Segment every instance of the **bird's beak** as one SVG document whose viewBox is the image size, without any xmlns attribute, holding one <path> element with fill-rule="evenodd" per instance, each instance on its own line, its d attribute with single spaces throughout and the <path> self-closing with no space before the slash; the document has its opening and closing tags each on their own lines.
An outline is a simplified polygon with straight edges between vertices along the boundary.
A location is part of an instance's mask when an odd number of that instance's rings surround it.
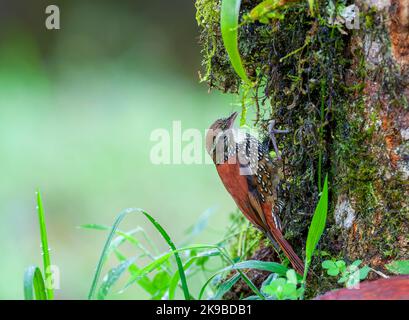
<svg viewBox="0 0 409 320">
<path fill-rule="evenodd" d="M 226 120 L 227 127 L 230 128 L 232 127 L 235 120 L 238 114 L 239 113 L 235 112 L 231 114 Z"/>
</svg>

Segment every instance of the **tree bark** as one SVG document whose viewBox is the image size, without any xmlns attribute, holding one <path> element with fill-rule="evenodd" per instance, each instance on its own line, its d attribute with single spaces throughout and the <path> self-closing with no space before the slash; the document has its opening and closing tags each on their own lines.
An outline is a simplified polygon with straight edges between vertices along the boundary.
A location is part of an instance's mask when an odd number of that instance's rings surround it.
<svg viewBox="0 0 409 320">
<path fill-rule="evenodd" d="M 409 162 L 409 0 L 356 0 L 355 4 L 359 9 L 359 28 L 351 30 L 341 23 L 338 27 L 333 25 L 329 14 L 331 5 L 326 1 L 316 1 L 321 19 L 311 17 L 306 3 L 295 4 L 285 11 L 284 19 L 267 24 L 255 23 L 241 25 L 239 32 L 239 47 L 246 70 L 259 87 L 254 97 L 255 123 L 261 130 L 265 130 L 270 119 L 292 132 L 281 138 L 280 144 L 284 161 L 282 178 L 278 190 L 279 197 L 284 204 L 281 214 L 286 237 L 303 257 L 308 229 L 325 175 L 329 176 L 330 202 L 326 229 L 318 247 L 332 257 L 352 261 L 357 259 L 385 273 L 384 264 L 392 260 L 409 258 L 409 190 L 408 186 Z M 220 0 L 197 0 L 198 22 L 202 28 L 201 37 L 206 72 L 203 77 L 211 87 L 228 92 L 239 92 L 241 82 L 231 67 L 221 39 L 219 23 Z M 316 257 L 311 267 L 315 275 L 310 283 L 310 297 L 334 287 L 334 282 L 327 278 L 321 267 L 321 257 Z M 242 0 L 241 14 L 253 9 L 259 2 L 255 0 Z M 266 248 L 261 248 L 264 256 Z"/>
</svg>

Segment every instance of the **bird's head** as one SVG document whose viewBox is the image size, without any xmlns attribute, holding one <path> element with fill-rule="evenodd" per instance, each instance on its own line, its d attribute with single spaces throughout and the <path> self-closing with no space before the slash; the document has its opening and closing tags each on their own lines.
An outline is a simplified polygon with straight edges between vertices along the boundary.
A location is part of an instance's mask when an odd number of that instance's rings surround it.
<svg viewBox="0 0 409 320">
<path fill-rule="evenodd" d="M 206 149 L 210 156 L 211 155 L 214 148 L 216 137 L 221 133 L 222 133 L 227 130 L 232 128 L 235 120 L 238 114 L 236 111 L 229 116 L 225 118 L 221 118 L 216 120 L 210 127 L 207 133 L 206 138 Z"/>
</svg>

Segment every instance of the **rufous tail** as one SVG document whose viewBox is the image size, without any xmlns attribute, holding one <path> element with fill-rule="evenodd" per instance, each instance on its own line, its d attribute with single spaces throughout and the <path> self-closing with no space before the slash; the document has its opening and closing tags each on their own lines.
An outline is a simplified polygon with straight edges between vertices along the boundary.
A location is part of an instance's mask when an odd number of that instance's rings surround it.
<svg viewBox="0 0 409 320">
<path fill-rule="evenodd" d="M 282 234 L 279 230 L 274 230 L 267 234 L 271 240 L 279 245 L 279 246 L 284 252 L 284 253 L 290 261 L 295 271 L 301 275 L 303 275 L 304 271 L 304 264 L 302 261 L 294 251 L 290 244 L 285 240 Z"/>
</svg>

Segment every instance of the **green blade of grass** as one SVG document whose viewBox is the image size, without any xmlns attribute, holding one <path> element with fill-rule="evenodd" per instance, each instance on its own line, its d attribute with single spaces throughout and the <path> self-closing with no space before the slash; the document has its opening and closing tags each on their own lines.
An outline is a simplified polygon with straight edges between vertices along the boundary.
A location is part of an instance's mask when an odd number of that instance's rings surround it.
<svg viewBox="0 0 409 320">
<path fill-rule="evenodd" d="M 106 256 L 108 256 L 115 250 L 121 246 L 126 241 L 140 249 L 149 257 L 154 258 L 150 254 L 137 238 L 136 239 L 133 235 L 139 232 L 143 232 L 145 231 L 139 227 L 134 229 L 127 232 L 123 232 L 119 230 L 116 230 L 115 233 L 118 236 L 112 240 L 107 253 Z M 103 231 L 109 230 L 112 228 L 107 226 L 95 224 L 87 224 L 78 227 L 84 229 L 90 229 L 94 230 Z"/>
<path fill-rule="evenodd" d="M 179 272 L 182 287 L 184 294 L 184 296 L 186 300 L 190 300 L 190 295 L 187 283 L 186 276 L 184 271 L 182 262 L 178 253 L 174 252 L 174 254 L 177 265 Z M 152 223 L 162 236 L 173 251 L 177 250 L 176 247 L 167 233 L 162 227 L 153 217 L 146 213 L 147 212 L 142 211 L 142 212 L 148 220 Z"/>
<path fill-rule="evenodd" d="M 243 280 L 249 287 L 260 299 L 265 300 L 264 296 L 262 294 L 258 289 L 246 275 L 240 270 L 238 270 L 238 272 L 243 279 Z M 217 275 L 221 273 L 222 272 L 217 272 L 208 279 L 202 287 L 199 294 L 198 300 L 200 300 L 202 299 L 206 288 L 210 283 Z"/>
<path fill-rule="evenodd" d="M 193 239 L 198 235 L 203 232 L 203 230 L 207 227 L 209 219 L 215 212 L 215 208 L 208 208 L 206 211 L 201 214 L 197 222 L 186 230 L 187 236 L 187 237 L 183 242 L 181 245 L 187 245 L 192 242 Z"/>
<path fill-rule="evenodd" d="M 224 45 L 229 57 L 231 63 L 235 71 L 246 84 L 251 85 L 251 83 L 243 66 L 238 47 L 238 24 L 241 0 L 222 0 L 221 7 L 221 16 L 220 21 L 222 37 Z"/>
<path fill-rule="evenodd" d="M 95 230 L 106 231 L 111 229 L 111 227 L 99 224 L 83 224 L 85 225 L 81 225 L 77 228 L 86 229 L 90 229 Z"/>
<path fill-rule="evenodd" d="M 155 292 L 156 288 L 154 288 L 151 281 L 147 276 L 142 276 L 144 277 L 140 277 L 137 281 L 138 285 L 146 291 L 149 295 L 153 295 Z M 128 272 L 133 276 L 139 273 L 140 272 L 140 268 L 134 263 L 128 267 Z M 115 254 L 117 258 L 120 262 L 123 262 L 127 260 L 125 256 L 117 250 L 114 250 Z"/>
<path fill-rule="evenodd" d="M 219 286 L 217 291 L 213 297 L 212 296 L 211 300 L 221 300 L 226 293 L 236 284 L 241 277 L 240 273 L 236 273 L 236 274 L 227 280 Z"/>
<path fill-rule="evenodd" d="M 322 192 L 318 203 L 315 210 L 308 233 L 306 245 L 306 258 L 304 274 L 303 282 L 305 283 L 306 278 L 308 273 L 308 268 L 311 262 L 312 256 L 323 232 L 325 227 L 327 215 L 328 205 L 328 175 L 326 175 L 324 184 Z"/>
<path fill-rule="evenodd" d="M 159 223 L 154 220 L 150 215 L 141 209 L 126 209 L 118 215 L 113 225 L 106 241 L 99 260 L 94 276 L 88 296 L 88 299 L 92 299 L 95 293 L 97 285 L 102 269 L 103 264 L 106 258 L 109 248 L 111 242 L 119 225 L 125 217 L 129 214 L 134 213 L 143 214 L 152 224 L 159 232 L 165 240 L 173 252 L 180 275 L 181 283 L 184 294 L 185 299 L 190 301 L 190 295 L 182 263 L 180 257 L 174 244 L 169 236 Z"/>
<path fill-rule="evenodd" d="M 117 266 L 111 269 L 108 273 L 106 277 L 103 281 L 98 291 L 98 292 L 97 296 L 99 300 L 104 300 L 112 286 L 116 283 L 124 272 L 132 265 L 135 260 L 135 258 L 131 258 L 122 262 Z"/>
<path fill-rule="evenodd" d="M 169 294 L 169 300 L 174 300 L 176 289 L 180 278 L 179 273 L 180 272 L 175 272 L 170 281 L 169 286 L 168 292 Z M 193 264 L 196 259 L 196 257 L 194 257 L 190 259 L 183 265 L 184 270 L 188 270 L 192 264 Z"/>
<path fill-rule="evenodd" d="M 45 219 L 43 206 L 41 194 L 39 188 L 36 193 L 37 203 L 38 218 L 39 218 L 40 233 L 43 256 L 44 277 L 47 295 L 47 299 L 52 300 L 54 296 L 52 280 L 51 263 L 49 252 L 48 242 L 47 235 Z"/>
<path fill-rule="evenodd" d="M 119 225 L 126 216 L 127 215 L 135 211 L 131 209 L 126 209 L 119 214 L 113 224 L 107 238 L 101 253 L 96 269 L 91 286 L 88 296 L 88 299 L 92 299 L 96 290 L 97 285 L 102 269 L 103 265 L 107 258 L 109 254 L 110 248 L 111 243 L 118 229 Z"/>
<path fill-rule="evenodd" d="M 249 260 L 245 261 L 239 262 L 231 266 L 223 269 L 221 271 L 239 270 L 244 269 L 255 269 L 263 271 L 268 271 L 273 273 L 277 273 L 279 275 L 284 276 L 288 270 L 288 268 L 280 264 L 275 262 L 271 262 L 254 260 Z"/>
<path fill-rule="evenodd" d="M 27 268 L 24 274 L 24 296 L 25 300 L 47 300 L 47 296 L 43 279 L 41 272 L 39 268 L 35 266 L 31 266 Z"/>
<path fill-rule="evenodd" d="M 118 230 L 115 232 L 118 237 L 112 240 L 107 256 L 125 242 L 125 240 L 135 246 L 143 252 L 150 258 L 151 258 L 153 261 L 154 257 L 148 249 L 136 238 L 133 235 L 137 233 L 142 233 L 147 242 L 156 250 L 156 248 L 152 242 L 146 234 L 143 228 L 138 227 L 134 229 L 127 232 L 125 232 Z M 106 231 L 111 229 L 112 227 L 98 224 L 86 224 L 78 227 L 78 228 L 102 231 Z"/>
<path fill-rule="evenodd" d="M 219 256 L 220 252 L 217 250 L 211 250 L 206 252 L 197 254 L 196 256 L 192 257 L 186 262 L 184 266 L 184 270 L 188 270 L 194 262 L 204 257 Z M 180 278 L 178 272 L 175 272 L 175 273 L 171 279 L 169 286 L 169 300 L 173 300 L 175 296 L 175 294 L 176 288 Z"/>
</svg>

